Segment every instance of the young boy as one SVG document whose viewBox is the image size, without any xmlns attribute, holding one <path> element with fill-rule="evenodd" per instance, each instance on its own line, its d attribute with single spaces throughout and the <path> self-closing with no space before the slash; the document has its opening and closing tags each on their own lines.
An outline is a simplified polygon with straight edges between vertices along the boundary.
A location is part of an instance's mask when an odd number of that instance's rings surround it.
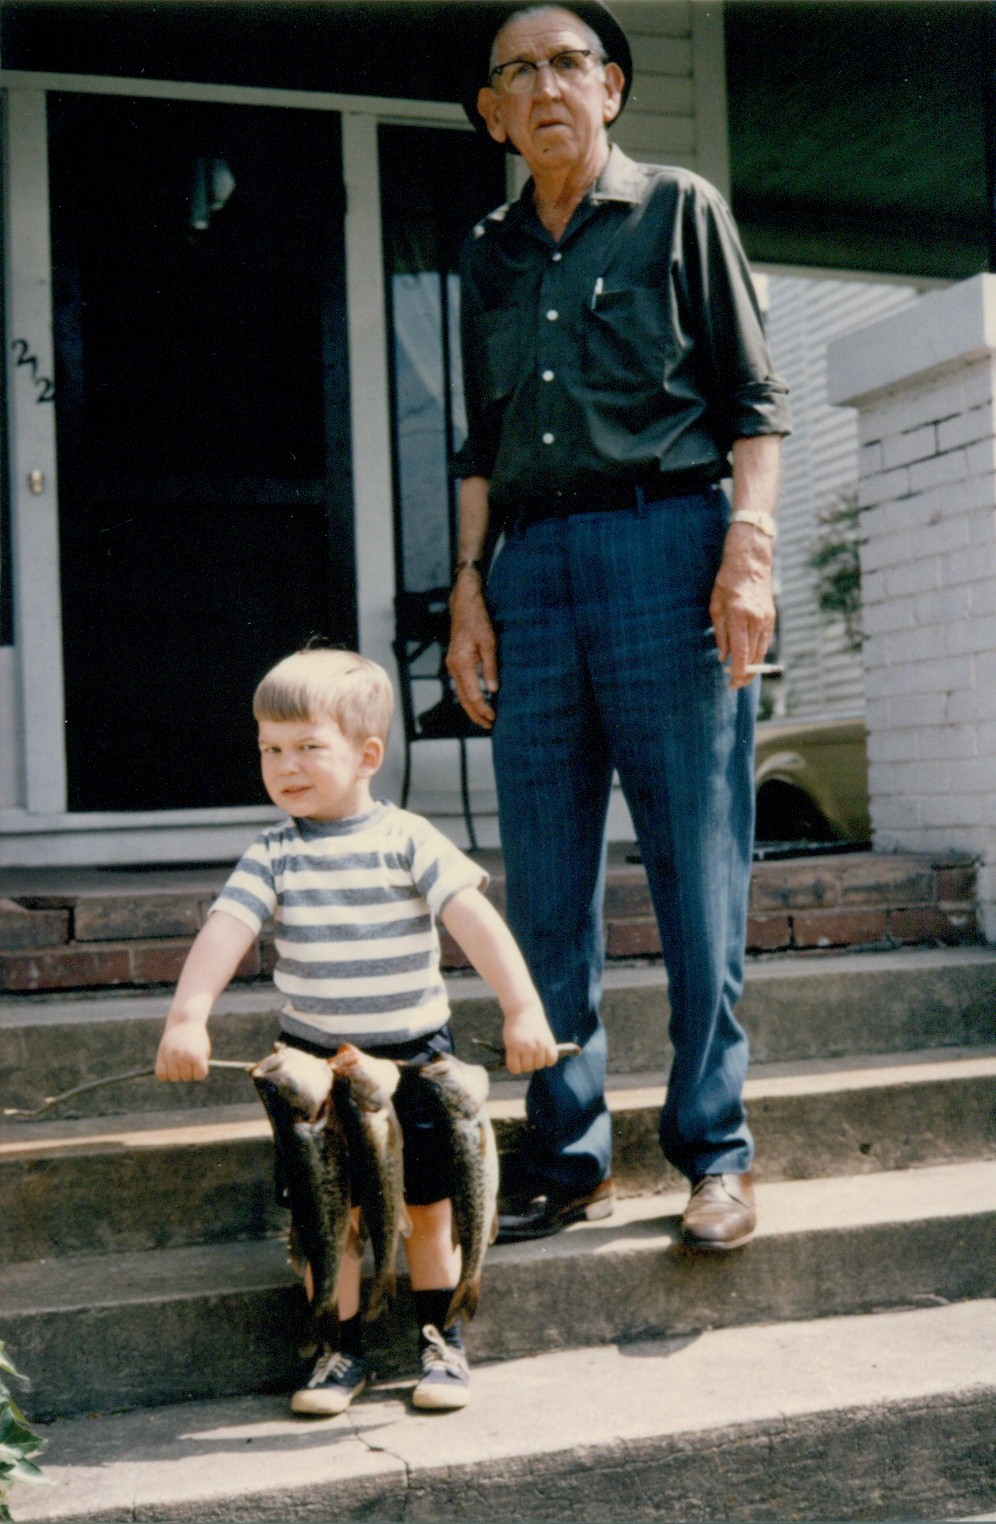
<svg viewBox="0 0 996 1524">
<path fill-rule="evenodd" d="M 372 798 L 371 782 L 382 762 L 393 709 L 393 690 L 384 669 L 353 652 L 310 648 L 284 659 L 263 678 L 254 697 L 263 779 L 269 797 L 290 818 L 263 831 L 237 865 L 189 952 L 168 1015 L 157 1058 L 157 1077 L 173 1081 L 205 1079 L 211 1050 L 206 1026 L 212 1007 L 269 917 L 276 921 L 276 986 L 287 999 L 280 1020 L 283 1042 L 327 1059 L 345 1042 L 377 1057 L 422 1062 L 453 1048 L 446 993 L 439 969 L 438 917 L 495 992 L 502 1008 L 506 1066 L 517 1075 L 556 1063 L 556 1043 L 521 955 L 501 918 L 482 895 L 488 876 L 423 818 Z M 446 1151 L 437 1111 L 421 1093 L 430 1088 L 420 1081 L 400 1086 L 395 1102 L 404 1137 L 405 1197 L 412 1228 L 405 1249 L 421 1335 L 423 1375 L 413 1392 L 414 1406 L 439 1410 L 463 1407 L 469 1398 L 469 1376 L 458 1323 L 441 1334 L 460 1269 L 459 1250 L 453 1248 Z M 314 1414 L 341 1413 L 367 1383 L 360 1319 L 360 1265 L 346 1254 L 338 1288 L 340 1348 L 321 1352 L 309 1383 L 292 1397 L 293 1411 Z"/>
</svg>

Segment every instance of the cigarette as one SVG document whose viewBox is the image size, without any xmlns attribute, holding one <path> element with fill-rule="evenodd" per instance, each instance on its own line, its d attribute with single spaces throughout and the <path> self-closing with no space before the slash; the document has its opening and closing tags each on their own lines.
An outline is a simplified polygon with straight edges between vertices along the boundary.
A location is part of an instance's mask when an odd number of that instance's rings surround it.
<svg viewBox="0 0 996 1524">
<path fill-rule="evenodd" d="M 745 669 L 748 674 L 769 675 L 781 675 L 784 669 L 780 664 L 768 663 L 760 663 L 758 664 L 748 664 Z"/>
</svg>

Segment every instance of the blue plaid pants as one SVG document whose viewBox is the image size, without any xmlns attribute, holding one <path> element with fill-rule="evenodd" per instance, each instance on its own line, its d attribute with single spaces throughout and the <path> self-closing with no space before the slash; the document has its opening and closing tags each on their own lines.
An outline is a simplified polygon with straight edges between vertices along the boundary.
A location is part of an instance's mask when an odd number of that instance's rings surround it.
<svg viewBox="0 0 996 1524">
<path fill-rule="evenodd" d="M 487 597 L 499 643 L 500 683 L 493 740 L 510 927 L 521 946 L 557 1038 L 581 1044 L 581 1054 L 532 1077 L 527 1098 L 536 1172 L 555 1189 L 586 1191 L 611 1171 L 611 1123 L 604 1096 L 608 1044 L 599 1012 L 604 956 L 605 823 L 614 769 L 631 811 L 657 917 L 668 981 L 674 1056 L 659 1129 L 663 1153 L 687 1177 L 748 1170 L 754 1150 L 741 1098 L 747 1063 L 747 1039 L 733 1012 L 742 984 L 753 825 L 753 736 L 758 683 L 733 694 L 717 654 L 707 609 L 730 512 L 722 491 L 712 488 L 692 496 L 637 503 L 632 509 L 581 513 L 509 528 L 489 579 Z"/>
</svg>

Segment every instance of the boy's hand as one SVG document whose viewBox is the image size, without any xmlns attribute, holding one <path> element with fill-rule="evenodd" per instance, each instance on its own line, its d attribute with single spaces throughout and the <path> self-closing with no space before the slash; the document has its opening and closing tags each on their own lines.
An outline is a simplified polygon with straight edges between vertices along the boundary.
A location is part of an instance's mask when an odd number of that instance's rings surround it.
<svg viewBox="0 0 996 1524">
<path fill-rule="evenodd" d="M 503 1039 L 506 1069 L 514 1075 L 531 1073 L 542 1068 L 555 1065 L 559 1058 L 555 1038 L 547 1020 L 541 1004 L 537 1002 L 506 1015 L 503 1026 Z"/>
<path fill-rule="evenodd" d="M 156 1063 L 156 1078 L 167 1081 L 202 1081 L 208 1076 L 211 1047 L 209 1035 L 203 1023 L 195 1021 L 188 1021 L 166 1026 L 160 1043 Z"/>
</svg>

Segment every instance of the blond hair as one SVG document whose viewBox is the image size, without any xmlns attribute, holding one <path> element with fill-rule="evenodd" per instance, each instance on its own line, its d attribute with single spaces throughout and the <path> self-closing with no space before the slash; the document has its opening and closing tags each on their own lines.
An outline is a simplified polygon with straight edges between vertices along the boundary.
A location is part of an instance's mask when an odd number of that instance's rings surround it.
<svg viewBox="0 0 996 1524">
<path fill-rule="evenodd" d="M 372 735 L 386 742 L 393 712 L 394 694 L 390 679 L 382 667 L 352 651 L 326 648 L 307 648 L 284 658 L 263 677 L 254 694 L 253 711 L 256 721 L 295 722 L 333 720 L 351 741 L 361 742 Z"/>
</svg>

